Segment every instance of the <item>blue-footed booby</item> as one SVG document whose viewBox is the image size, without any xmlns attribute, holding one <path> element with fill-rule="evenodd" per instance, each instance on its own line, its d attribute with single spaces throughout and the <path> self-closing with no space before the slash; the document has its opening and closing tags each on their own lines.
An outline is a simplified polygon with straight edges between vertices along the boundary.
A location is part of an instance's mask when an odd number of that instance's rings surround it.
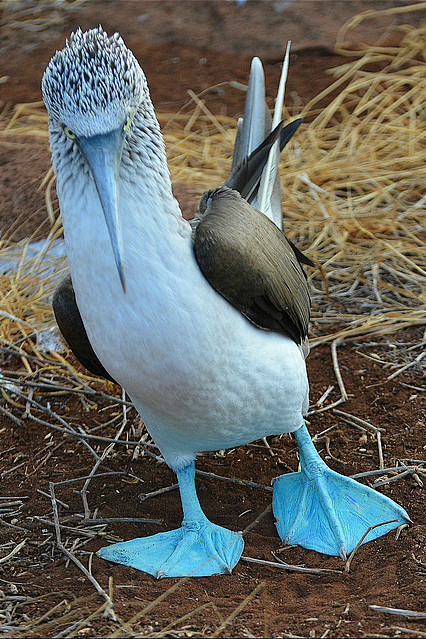
<svg viewBox="0 0 426 639">
<path fill-rule="evenodd" d="M 55 312 L 69 346 L 88 368 L 118 382 L 127 392 L 168 465 L 177 473 L 183 511 L 182 528 L 103 547 L 98 556 L 160 577 L 201 576 L 231 572 L 243 552 L 242 535 L 208 521 L 196 496 L 194 463 L 197 453 L 235 447 L 269 435 L 294 432 L 300 451 L 301 471 L 281 476 L 274 482 L 273 507 L 281 540 L 344 558 L 356 545 L 369 526 L 391 520 L 399 520 L 372 530 L 364 541 L 369 541 L 410 519 L 404 509 L 377 492 L 330 470 L 318 455 L 302 418 L 308 407 L 308 381 L 305 362 L 310 303 L 307 281 L 301 263 L 311 263 L 283 234 L 278 169 L 279 152 L 298 127 L 300 120 L 286 126 L 272 119 L 265 104 L 264 76 L 260 59 L 253 59 L 244 115 L 239 123 L 230 177 L 225 184 L 204 194 L 194 223 L 185 221 L 173 193 L 163 139 L 142 69 L 119 35 L 108 36 L 100 27 L 84 32 L 78 29 L 48 63 L 41 85 L 49 119 L 50 142 L 71 277 L 61 285 L 54 299 Z"/>
</svg>

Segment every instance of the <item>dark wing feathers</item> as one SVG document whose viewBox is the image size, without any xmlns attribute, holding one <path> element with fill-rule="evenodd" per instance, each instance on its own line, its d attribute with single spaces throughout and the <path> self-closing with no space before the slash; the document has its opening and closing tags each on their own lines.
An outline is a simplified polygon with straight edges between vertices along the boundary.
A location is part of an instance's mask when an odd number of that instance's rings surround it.
<svg viewBox="0 0 426 639">
<path fill-rule="evenodd" d="M 299 263 L 298 255 L 284 234 L 270 219 L 247 203 L 236 191 L 226 187 L 221 187 L 208 192 L 205 198 L 205 212 L 194 231 L 194 250 L 200 269 L 213 287 L 252 322 L 261 328 L 281 332 L 291 336 L 299 345 L 307 335 L 310 315 L 310 298 L 305 274 Z"/>
<path fill-rule="evenodd" d="M 66 342 L 80 363 L 93 374 L 97 376 L 101 376 L 115 383 L 115 381 L 109 374 L 103 366 L 94 352 L 88 337 L 76 302 L 75 295 L 70 275 L 68 274 L 61 281 L 55 290 L 52 301 L 52 305 L 58 326 Z"/>
<path fill-rule="evenodd" d="M 303 120 L 299 118 L 283 127 L 283 120 L 276 127 L 265 139 L 263 143 L 256 148 L 249 156 L 244 158 L 242 162 L 232 170 L 230 177 L 225 182 L 223 185 L 238 191 L 249 203 L 253 200 L 258 190 L 261 176 L 267 160 L 271 148 L 279 135 L 280 143 L 280 153 L 300 126 Z"/>
</svg>

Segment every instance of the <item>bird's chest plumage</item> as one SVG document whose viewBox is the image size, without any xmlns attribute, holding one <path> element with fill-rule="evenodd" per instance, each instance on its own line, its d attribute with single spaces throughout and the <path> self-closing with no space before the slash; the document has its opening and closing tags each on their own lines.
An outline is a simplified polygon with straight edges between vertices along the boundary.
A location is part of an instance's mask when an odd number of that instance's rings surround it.
<svg viewBox="0 0 426 639">
<path fill-rule="evenodd" d="M 269 434 L 291 431 L 300 426 L 302 409 L 308 391 L 304 361 L 296 344 L 284 336 L 261 330 L 253 326 L 212 288 L 201 273 L 195 259 L 187 223 L 172 211 L 155 215 L 150 200 L 146 198 L 145 209 L 137 205 L 132 210 L 126 197 L 122 202 L 122 218 L 127 292 L 123 293 L 114 262 L 102 211 L 94 194 L 83 213 L 72 209 L 71 202 L 61 201 L 71 272 L 78 306 L 92 346 L 105 368 L 126 389 L 170 464 L 175 467 L 187 461 L 187 456 L 197 451 L 230 447 Z"/>
</svg>

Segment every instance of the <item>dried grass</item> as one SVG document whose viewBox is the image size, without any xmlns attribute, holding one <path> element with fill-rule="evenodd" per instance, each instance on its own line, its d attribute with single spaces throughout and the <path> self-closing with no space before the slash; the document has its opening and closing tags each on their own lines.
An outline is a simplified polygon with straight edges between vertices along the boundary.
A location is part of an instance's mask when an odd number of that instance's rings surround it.
<svg viewBox="0 0 426 639">
<path fill-rule="evenodd" d="M 306 106 L 302 113 L 308 121 L 284 155 L 281 173 L 286 231 L 322 268 L 325 278 L 317 271 L 310 275 L 313 304 L 313 344 L 361 335 L 390 333 L 404 327 L 424 322 L 426 270 L 424 208 L 425 161 L 424 97 L 426 89 L 425 32 L 424 28 L 406 30 L 400 47 L 369 49 L 359 54 L 359 59 L 334 70 L 335 82 Z M 213 116 L 199 98 L 191 93 L 193 109 L 173 115 L 159 114 L 166 141 L 173 181 L 186 184 L 198 194 L 224 181 L 228 173 L 235 130 L 234 119 Z M 33 282 L 29 273 L 21 271 L 11 278 L 3 276 L 0 286 L 5 311 L 15 316 L 35 317 L 35 328 L 50 322 L 50 315 L 39 289 L 49 287 L 49 281 Z M 46 116 L 42 103 L 16 105 L 13 114 L 4 114 L 0 121 L 0 142 L 13 140 L 14 136 L 47 138 Z M 57 202 L 52 199 L 53 176 L 50 171 L 43 182 L 49 219 L 53 222 L 58 216 Z M 10 341 L 28 334 L 28 329 L 10 319 L 3 328 L 3 335 L 10 335 Z M 319 113 L 315 109 L 318 100 L 326 98 L 339 85 L 341 92 Z M 37 291 L 29 303 L 28 289 Z M 293 110 L 286 117 L 300 115 Z"/>
<path fill-rule="evenodd" d="M 341 340 L 367 335 L 392 333 L 404 327 L 425 323 L 425 241 L 424 96 L 426 92 L 425 28 L 402 28 L 404 36 L 399 47 L 372 47 L 358 53 L 358 60 L 334 70 L 335 83 L 303 108 L 307 123 L 284 155 L 282 173 L 285 225 L 288 235 L 323 268 L 310 274 L 313 303 L 313 345 L 331 341 L 335 348 Z M 60 355 L 42 353 L 35 338 L 45 327 L 54 325 L 48 298 L 56 279 L 47 273 L 39 258 L 25 262 L 25 243 L 11 246 L 4 240 L 0 247 L 0 261 L 12 252 L 22 257 L 18 271 L 0 276 L 1 339 L 5 347 L 20 355 L 24 379 L 52 384 L 39 393 L 48 397 L 66 387 L 92 401 L 86 377 L 75 371 Z M 197 193 L 223 182 L 228 174 L 236 122 L 210 113 L 200 99 L 192 95 L 192 109 L 173 115 L 159 114 L 167 145 L 173 181 L 186 183 Z M 0 608 L 4 632 L 20 638 L 45 635 L 75 637 L 95 624 L 104 627 L 104 636 L 162 636 L 174 626 L 173 636 L 185 636 L 186 615 L 161 631 L 139 625 L 144 617 L 186 580 L 172 586 L 129 621 L 106 621 L 103 615 L 114 600 L 114 587 L 110 582 L 107 601 L 99 608 L 93 606 L 96 596 L 70 602 L 59 595 L 59 603 L 38 619 L 34 618 L 36 599 L 24 598 L 11 608 Z M 41 103 L 18 105 L 13 112 L 0 114 L 0 144 L 13 142 L 15 136 L 47 139 L 47 118 Z M 2 396 L 8 406 L 28 415 L 34 404 L 29 384 L 23 393 L 13 395 L 16 376 L 2 380 Z M 46 193 L 46 211 L 52 223 L 52 239 L 61 234 L 58 208 L 52 192 L 53 178 L 50 171 L 42 183 Z M 245 605 L 259 593 L 254 590 L 225 621 L 219 617 L 215 636 L 219 635 Z M 323 111 L 316 110 L 316 104 L 340 86 L 341 91 Z M 58 272 L 65 267 L 63 260 L 52 260 Z M 300 115 L 293 109 L 286 116 Z M 349 53 L 340 43 L 340 53 Z M 61 430 L 70 426 L 64 422 Z"/>
</svg>

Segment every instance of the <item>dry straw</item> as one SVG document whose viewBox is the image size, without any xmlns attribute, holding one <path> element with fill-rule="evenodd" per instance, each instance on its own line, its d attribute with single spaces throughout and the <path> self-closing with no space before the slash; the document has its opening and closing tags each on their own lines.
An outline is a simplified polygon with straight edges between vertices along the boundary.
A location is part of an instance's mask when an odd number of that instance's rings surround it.
<svg viewBox="0 0 426 639">
<path fill-rule="evenodd" d="M 335 80 L 329 88 L 311 101 L 302 111 L 308 124 L 303 126 L 284 155 L 281 174 L 286 232 L 323 268 L 310 274 L 313 303 L 313 345 L 334 339 L 377 333 L 386 333 L 425 322 L 425 289 L 426 275 L 424 210 L 425 158 L 424 97 L 426 93 L 425 28 L 404 28 L 400 46 L 370 48 L 358 53 L 358 58 L 333 70 Z M 235 129 L 235 120 L 212 115 L 201 99 L 190 92 L 193 109 L 175 114 L 159 114 L 166 142 L 173 181 L 184 183 L 196 194 L 223 181 L 228 174 Z M 4 340 L 11 343 L 53 322 L 44 293 L 53 285 L 39 270 L 40 259 L 29 268 L 20 268 L 14 275 L 3 275 L 0 282 L 1 310 L 25 322 L 4 318 L 2 330 Z M 0 144 L 15 137 L 47 137 L 46 114 L 41 103 L 16 105 L 12 116 L 4 114 L 0 122 Z M 59 227 L 57 202 L 52 197 L 53 177 L 50 171 L 43 181 L 46 197 L 46 211 L 57 237 Z M 323 110 L 316 109 L 336 88 L 341 90 Z M 0 259 L 11 247 L 0 248 Z M 21 244 L 15 248 L 25 255 L 25 247 Z M 287 117 L 298 115 L 294 109 Z"/>
</svg>

